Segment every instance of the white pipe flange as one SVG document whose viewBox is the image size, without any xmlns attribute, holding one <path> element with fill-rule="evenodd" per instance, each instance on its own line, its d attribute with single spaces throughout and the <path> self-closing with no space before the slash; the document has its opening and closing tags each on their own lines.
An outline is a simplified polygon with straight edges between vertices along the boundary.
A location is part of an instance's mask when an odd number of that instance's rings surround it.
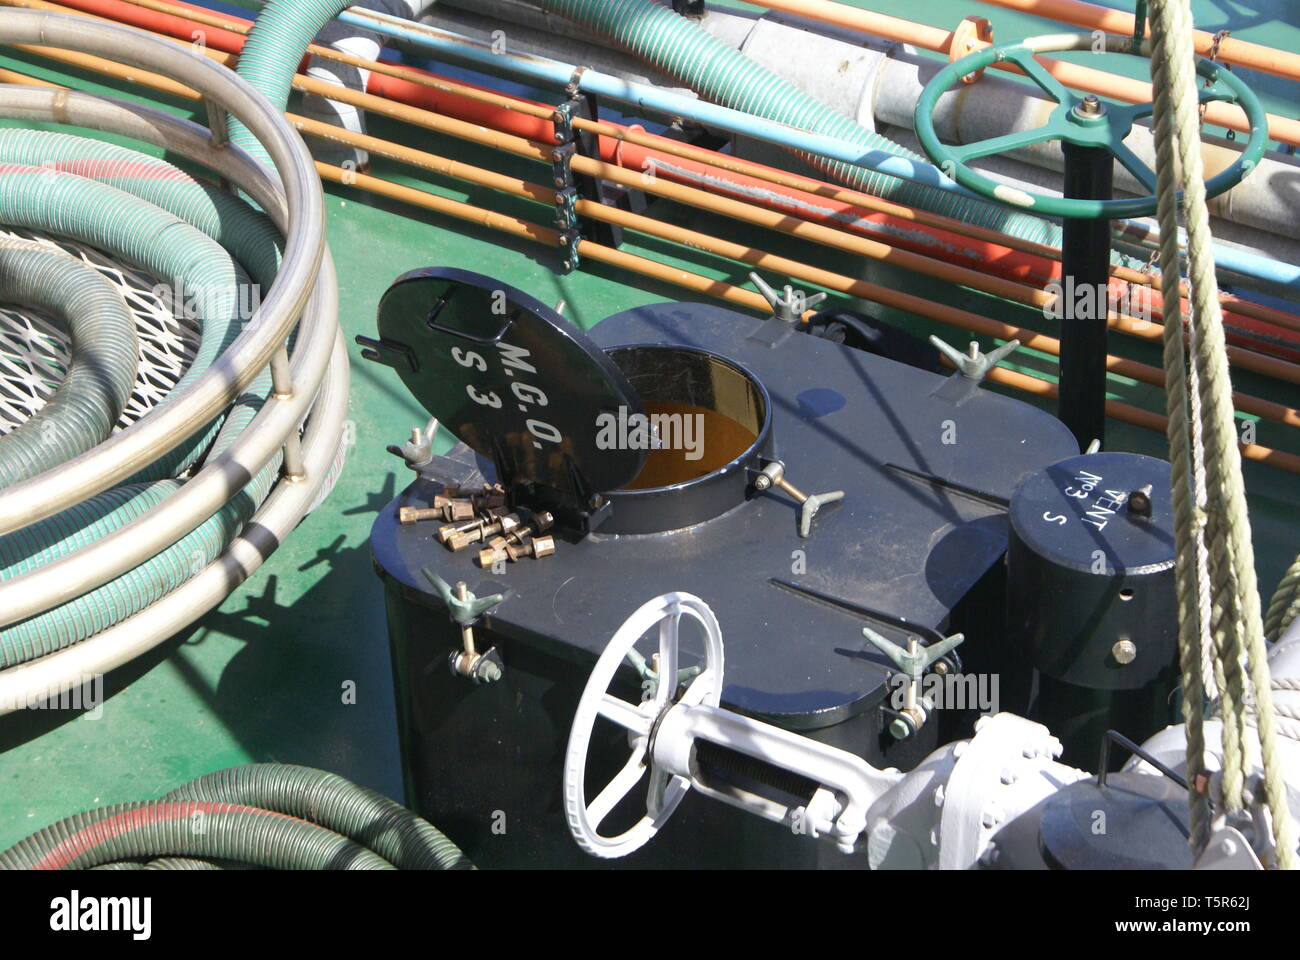
<svg viewBox="0 0 1300 960">
<path fill-rule="evenodd" d="M 650 753 L 652 732 L 661 715 L 677 704 L 718 706 L 723 683 L 723 641 L 717 619 L 705 601 L 686 593 L 668 593 L 649 601 L 632 614 L 615 633 L 594 667 L 575 712 L 564 764 L 564 798 L 567 821 L 576 842 L 589 854 L 606 860 L 626 856 L 652 839 L 674 811 L 691 785 L 688 779 L 668 773 L 653 763 Z M 628 730 L 632 752 L 626 764 L 589 805 L 585 798 L 585 772 L 591 737 L 597 716 L 602 716 Z M 638 641 L 655 625 L 659 626 L 658 676 L 671 682 L 656 684 L 652 695 L 637 705 L 608 694 L 608 689 L 624 659 Z M 697 621 L 704 628 L 705 648 L 703 670 L 690 681 L 680 698 L 675 698 L 679 658 L 679 626 L 683 613 Z M 651 773 L 645 815 L 627 831 L 612 838 L 598 832 L 601 823 L 644 777 L 648 768 Z"/>
</svg>

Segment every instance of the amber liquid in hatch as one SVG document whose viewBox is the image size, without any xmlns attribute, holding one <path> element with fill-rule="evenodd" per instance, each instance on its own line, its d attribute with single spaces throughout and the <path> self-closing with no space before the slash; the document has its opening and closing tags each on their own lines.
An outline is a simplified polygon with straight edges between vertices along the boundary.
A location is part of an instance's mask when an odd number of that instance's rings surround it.
<svg viewBox="0 0 1300 960">
<path fill-rule="evenodd" d="M 714 410 L 684 403 L 648 401 L 643 406 L 653 425 L 655 416 L 676 416 L 676 422 L 660 428 L 661 439 L 675 446 L 671 449 L 653 449 L 648 451 L 646 462 L 637 477 L 623 489 L 636 490 L 680 484 L 718 470 L 739 456 L 757 440 L 756 434 L 735 420 Z M 683 449 L 686 437 L 690 440 L 691 450 Z M 687 459 L 688 452 L 699 459 Z"/>
</svg>

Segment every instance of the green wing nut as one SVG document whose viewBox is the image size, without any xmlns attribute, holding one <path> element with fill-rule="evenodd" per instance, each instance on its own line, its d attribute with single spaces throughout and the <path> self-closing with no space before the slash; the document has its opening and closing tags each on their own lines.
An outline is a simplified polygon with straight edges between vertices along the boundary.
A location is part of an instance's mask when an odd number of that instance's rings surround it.
<svg viewBox="0 0 1300 960">
<path fill-rule="evenodd" d="M 964 641 L 964 635 L 959 633 L 931 645 L 923 646 L 915 642 L 904 648 L 890 641 L 869 627 L 862 627 L 862 634 L 874 646 L 884 654 L 905 674 L 914 681 L 920 679 L 926 670 L 936 661 L 945 656 Z"/>
<path fill-rule="evenodd" d="M 844 491 L 834 491 L 811 495 L 806 494 L 787 480 L 785 474 L 785 464 L 777 459 L 768 463 L 754 480 L 754 489 L 761 493 L 776 487 L 791 496 L 800 504 L 799 525 L 800 536 L 805 539 L 810 536 L 812 523 L 822 506 L 844 499 Z"/>
<path fill-rule="evenodd" d="M 409 468 L 414 469 L 427 463 L 433 458 L 432 445 L 440 423 L 436 417 L 431 417 L 424 428 L 416 427 L 412 429 L 411 439 L 406 443 L 399 445 L 394 444 L 387 447 L 388 453 L 402 458 Z"/>
<path fill-rule="evenodd" d="M 768 302 L 777 316 L 788 323 L 795 323 L 801 320 L 804 312 L 818 305 L 828 298 L 824 292 L 810 296 L 788 284 L 784 288 L 784 295 L 780 294 L 774 289 L 756 272 L 752 272 L 748 275 L 755 286 Z"/>
<path fill-rule="evenodd" d="M 649 681 L 657 685 L 659 680 L 659 674 L 640 652 L 633 648 L 626 654 L 625 659 L 637 672 L 643 682 Z M 677 686 L 680 686 L 702 673 L 702 666 L 696 665 L 695 666 L 680 668 L 677 675 Z"/>
<path fill-rule="evenodd" d="M 438 593 L 446 605 L 452 621 L 462 626 L 469 624 L 476 620 L 485 612 L 501 602 L 504 595 L 496 594 L 478 599 L 472 592 L 465 590 L 458 597 L 458 591 L 426 566 L 421 572 Z"/>
<path fill-rule="evenodd" d="M 962 353 L 938 337 L 932 335 L 929 339 L 932 344 L 951 360 L 964 377 L 976 381 L 982 381 L 990 370 L 1021 346 L 1020 341 L 1014 339 L 1003 344 L 988 354 L 982 354 L 978 342 L 971 340 L 966 354 Z"/>
</svg>

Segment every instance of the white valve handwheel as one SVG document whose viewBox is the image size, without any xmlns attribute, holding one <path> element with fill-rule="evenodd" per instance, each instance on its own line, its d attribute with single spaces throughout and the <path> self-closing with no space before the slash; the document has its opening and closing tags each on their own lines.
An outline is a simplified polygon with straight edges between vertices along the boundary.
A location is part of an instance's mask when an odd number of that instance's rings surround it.
<svg viewBox="0 0 1300 960">
<path fill-rule="evenodd" d="M 574 716 L 564 765 L 564 797 L 567 820 L 576 842 L 590 855 L 610 859 L 628 855 L 651 839 L 671 815 L 691 784 L 685 778 L 665 773 L 655 766 L 649 754 L 651 734 L 657 719 L 675 703 L 719 705 L 723 675 L 723 642 L 717 619 L 706 603 L 688 593 L 667 593 L 648 602 L 631 615 L 615 633 L 593 669 Z M 627 729 L 632 747 L 631 758 L 589 806 L 585 799 L 585 772 L 591 736 L 598 714 Z M 653 697 L 634 705 L 606 692 L 629 651 L 654 625 L 659 624 L 658 676 L 669 680 L 658 684 Z M 705 637 L 705 660 L 702 671 L 692 679 L 680 698 L 674 701 L 679 658 L 679 623 L 683 613 L 701 623 Z M 627 831 L 613 838 L 598 834 L 599 826 L 618 803 L 631 792 L 650 767 L 646 815 Z"/>
</svg>

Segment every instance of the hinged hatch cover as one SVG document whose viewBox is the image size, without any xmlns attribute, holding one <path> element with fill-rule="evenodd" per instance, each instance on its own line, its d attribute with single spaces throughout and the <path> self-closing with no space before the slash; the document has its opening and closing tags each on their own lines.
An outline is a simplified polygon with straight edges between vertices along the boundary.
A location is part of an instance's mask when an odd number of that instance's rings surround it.
<svg viewBox="0 0 1300 960">
<path fill-rule="evenodd" d="M 452 433 L 478 453 L 493 460 L 503 482 L 541 484 L 558 490 L 598 492 L 621 488 L 637 477 L 647 453 L 640 449 L 600 449 L 598 417 L 603 413 L 643 414 L 642 404 L 624 375 L 598 346 L 556 311 L 519 290 L 484 275 L 441 266 L 414 271 L 399 278 L 382 297 L 378 318 L 379 341 L 361 341 L 371 348 L 366 356 L 394 367 L 413 396 Z"/>
</svg>

